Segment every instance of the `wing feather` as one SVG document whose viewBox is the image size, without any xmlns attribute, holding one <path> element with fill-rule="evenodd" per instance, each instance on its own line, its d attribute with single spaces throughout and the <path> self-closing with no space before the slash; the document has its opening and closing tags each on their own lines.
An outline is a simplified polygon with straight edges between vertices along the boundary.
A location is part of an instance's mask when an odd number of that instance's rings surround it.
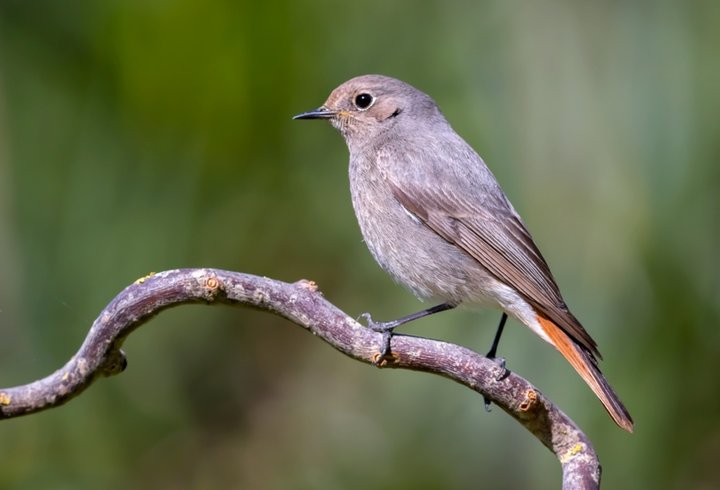
<svg viewBox="0 0 720 490">
<path fill-rule="evenodd" d="M 389 179 L 394 196 L 402 206 L 416 216 L 427 226 L 448 242 L 456 244 L 474 258 L 499 280 L 515 289 L 540 312 L 562 328 L 572 339 L 586 350 L 592 359 L 600 356 L 595 342 L 569 310 L 563 300 L 558 287 L 547 264 L 518 215 L 505 199 L 486 199 L 481 202 L 476 202 L 432 188 L 405 185 L 401 186 Z"/>
</svg>

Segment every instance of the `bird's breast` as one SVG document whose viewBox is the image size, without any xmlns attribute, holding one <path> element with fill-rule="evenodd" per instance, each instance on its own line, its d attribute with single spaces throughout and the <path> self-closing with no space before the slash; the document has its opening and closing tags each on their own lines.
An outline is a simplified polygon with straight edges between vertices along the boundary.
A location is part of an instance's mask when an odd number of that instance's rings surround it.
<svg viewBox="0 0 720 490">
<path fill-rule="evenodd" d="M 350 170 L 350 183 L 353 207 L 366 245 L 379 265 L 399 283 L 410 289 L 419 298 L 433 298 L 460 303 L 470 299 L 478 303 L 477 290 L 488 275 L 484 268 L 462 250 L 442 238 L 429 228 L 416 216 L 400 204 L 394 196 L 384 171 L 372 162 L 351 159 Z"/>
</svg>

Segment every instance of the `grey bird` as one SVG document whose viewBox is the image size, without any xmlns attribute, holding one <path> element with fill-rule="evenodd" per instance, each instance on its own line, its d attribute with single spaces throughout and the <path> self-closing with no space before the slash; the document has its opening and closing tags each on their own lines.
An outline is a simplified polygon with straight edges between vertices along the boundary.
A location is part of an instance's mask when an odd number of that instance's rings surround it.
<svg viewBox="0 0 720 490">
<path fill-rule="evenodd" d="M 326 102 L 318 109 L 297 115 L 294 119 L 326 119 L 343 135 L 350 153 L 349 173 L 352 202 L 364 240 L 373 256 L 382 268 L 421 299 L 440 299 L 442 304 L 390 322 L 375 322 L 365 314 L 370 327 L 386 334 L 385 354 L 389 351 L 391 330 L 403 323 L 464 304 L 497 307 L 504 311 L 489 357 L 494 357 L 507 314 L 524 324 L 563 355 L 594 392 L 616 423 L 631 433 L 633 429 L 632 418 L 598 368 L 599 353 L 595 342 L 565 304 L 552 273 L 520 217 L 481 158 L 452 128 L 434 101 L 428 95 L 397 79 L 379 75 L 366 75 L 351 79 L 333 90 Z"/>
</svg>

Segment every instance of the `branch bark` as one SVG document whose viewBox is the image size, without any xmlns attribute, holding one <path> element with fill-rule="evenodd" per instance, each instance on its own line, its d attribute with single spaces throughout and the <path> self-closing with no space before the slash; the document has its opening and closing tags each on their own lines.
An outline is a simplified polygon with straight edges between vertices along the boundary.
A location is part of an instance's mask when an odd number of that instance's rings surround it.
<svg viewBox="0 0 720 490">
<path fill-rule="evenodd" d="M 78 395 L 98 377 L 116 375 L 126 368 L 125 354 L 121 350 L 122 343 L 129 334 L 159 312 L 170 307 L 190 303 L 220 303 L 250 306 L 280 315 L 320 337 L 336 349 L 357 360 L 383 367 L 401 368 L 434 373 L 453 380 L 485 396 L 518 421 L 558 457 L 562 467 L 564 489 L 598 489 L 600 484 L 600 464 L 590 441 L 576 424 L 526 380 L 506 370 L 493 361 L 463 347 L 430 339 L 398 335 L 392 338 L 392 359 L 378 359 L 382 336 L 366 328 L 324 299 L 313 282 L 303 280 L 292 284 L 257 276 L 214 269 L 178 269 L 151 275 L 138 280 L 115 297 L 96 319 L 79 351 L 60 369 L 45 378 L 20 386 L 0 390 L 0 419 L 30 414 L 61 405 Z"/>
</svg>

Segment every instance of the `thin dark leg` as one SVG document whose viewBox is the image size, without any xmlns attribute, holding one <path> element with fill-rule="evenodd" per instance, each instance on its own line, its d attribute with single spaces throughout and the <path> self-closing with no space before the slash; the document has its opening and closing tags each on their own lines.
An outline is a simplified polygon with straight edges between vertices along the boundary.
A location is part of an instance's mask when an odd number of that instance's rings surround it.
<svg viewBox="0 0 720 490">
<path fill-rule="evenodd" d="M 443 303 L 433 307 L 405 316 L 396 320 L 385 322 L 374 322 L 368 312 L 363 314 L 359 317 L 367 321 L 367 327 L 377 332 L 383 333 L 383 343 L 381 347 L 381 354 L 378 358 L 380 361 L 390 353 L 390 342 L 392 335 L 393 329 L 406 323 L 440 312 L 455 308 L 458 305 L 451 303 Z"/>
<path fill-rule="evenodd" d="M 499 324 L 491 347 L 486 356 L 491 359 L 496 359 L 497 351 L 500 339 L 502 335 L 507 318 L 507 314 L 503 312 L 501 319 Z M 490 410 L 491 402 L 489 398 L 483 396 L 484 402 L 485 410 L 489 412 Z M 497 359 L 501 367 L 505 369 L 505 362 L 504 358 Z"/>
<path fill-rule="evenodd" d="M 499 324 L 491 347 L 486 356 L 491 359 L 496 357 L 498 345 L 504 329 L 505 324 L 507 320 L 507 314 L 503 312 L 501 319 Z"/>
<path fill-rule="evenodd" d="M 365 313 L 360 317 L 366 320 L 369 328 L 377 332 L 384 332 L 395 328 L 403 324 L 440 312 L 455 308 L 456 304 L 447 303 L 443 303 L 427 309 L 405 316 L 396 320 L 385 322 L 376 322 L 372 320 L 369 313 Z"/>
</svg>

